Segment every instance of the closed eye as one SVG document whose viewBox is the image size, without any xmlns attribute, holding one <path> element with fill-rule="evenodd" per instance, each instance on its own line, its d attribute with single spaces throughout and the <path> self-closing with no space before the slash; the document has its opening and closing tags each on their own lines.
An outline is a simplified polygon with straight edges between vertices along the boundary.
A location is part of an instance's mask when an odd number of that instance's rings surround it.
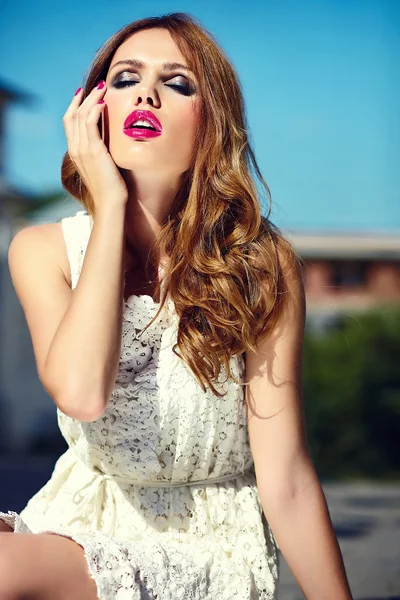
<svg viewBox="0 0 400 600">
<path fill-rule="evenodd" d="M 188 96 L 195 92 L 189 85 L 169 84 L 165 84 L 166 86 L 171 88 L 184 95 Z M 113 83 L 113 87 L 119 89 L 132 86 L 140 82 L 134 80 L 128 79 L 123 80 L 118 80 Z"/>
</svg>

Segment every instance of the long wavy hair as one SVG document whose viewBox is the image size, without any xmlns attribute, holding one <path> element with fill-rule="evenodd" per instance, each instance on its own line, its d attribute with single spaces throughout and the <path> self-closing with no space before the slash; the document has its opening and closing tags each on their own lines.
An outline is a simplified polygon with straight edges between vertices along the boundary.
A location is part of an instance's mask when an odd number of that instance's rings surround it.
<svg viewBox="0 0 400 600">
<path fill-rule="evenodd" d="M 236 381 L 231 369 L 231 357 L 244 354 L 248 350 L 257 351 L 261 341 L 272 332 L 283 310 L 285 295 L 288 291 L 283 264 L 300 266 L 302 261 L 290 243 L 269 219 L 271 208 L 271 194 L 258 166 L 249 140 L 242 92 L 238 77 L 232 65 L 211 34 L 188 13 L 173 13 L 138 20 L 122 28 L 99 49 L 88 71 L 84 85 L 85 98 L 100 79 L 105 79 L 115 51 L 125 40 L 138 31 L 153 28 L 166 28 L 197 78 L 201 98 L 200 123 L 196 137 L 191 165 L 177 194 L 169 219 L 162 227 L 154 248 L 162 248 L 168 258 L 164 279 L 164 292 L 158 312 L 148 326 L 158 317 L 168 294 L 172 300 L 179 319 L 177 338 L 173 351 L 188 364 L 204 392 L 208 384 L 214 394 L 220 397 L 225 395 L 219 387 L 221 370 Z M 93 201 L 67 151 L 63 158 L 61 175 L 63 187 L 95 218 Z M 251 172 L 251 166 L 266 192 L 268 202 L 267 215 L 262 216 L 260 197 Z M 155 293 L 160 295 L 160 282 Z"/>
</svg>

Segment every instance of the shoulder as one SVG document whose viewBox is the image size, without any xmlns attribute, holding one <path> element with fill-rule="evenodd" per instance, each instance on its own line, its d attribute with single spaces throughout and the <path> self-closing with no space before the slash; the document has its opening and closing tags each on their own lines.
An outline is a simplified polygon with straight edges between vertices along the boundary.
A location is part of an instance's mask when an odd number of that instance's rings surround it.
<svg viewBox="0 0 400 600">
<path fill-rule="evenodd" d="M 292 379 L 293 374 L 297 371 L 300 365 L 306 314 L 306 303 L 304 281 L 303 261 L 289 240 L 280 233 L 272 232 L 271 241 L 273 248 L 273 259 L 270 264 L 273 275 L 274 285 L 271 284 L 271 272 L 261 283 L 268 300 L 265 304 L 268 313 L 259 317 L 266 325 L 265 330 L 266 334 L 258 344 L 258 348 L 256 352 L 248 350 L 246 354 L 246 368 L 248 380 L 277 369 L 285 373 L 284 378 Z"/>
<path fill-rule="evenodd" d="M 27 252 L 33 252 L 42 254 L 46 261 L 49 260 L 61 271 L 68 284 L 71 285 L 71 274 L 61 221 L 54 223 L 50 223 L 30 225 L 19 230 L 14 236 L 9 246 L 8 255 L 9 264 L 17 262 L 23 259 Z"/>
<path fill-rule="evenodd" d="M 276 246 L 282 281 L 287 300 L 284 304 L 286 310 L 294 309 L 303 311 L 305 307 L 304 277 L 303 260 L 289 240 L 282 235 L 278 240 Z"/>
<path fill-rule="evenodd" d="M 279 320 L 287 322 L 288 312 L 296 312 L 304 310 L 305 295 L 304 288 L 304 261 L 288 237 L 276 226 L 263 217 L 262 222 L 263 227 L 262 236 L 264 242 L 261 254 L 258 258 L 263 265 L 268 276 L 261 283 L 267 295 L 272 293 L 278 308 L 277 312 L 280 316 Z M 274 285 L 270 286 L 272 280 Z"/>
</svg>

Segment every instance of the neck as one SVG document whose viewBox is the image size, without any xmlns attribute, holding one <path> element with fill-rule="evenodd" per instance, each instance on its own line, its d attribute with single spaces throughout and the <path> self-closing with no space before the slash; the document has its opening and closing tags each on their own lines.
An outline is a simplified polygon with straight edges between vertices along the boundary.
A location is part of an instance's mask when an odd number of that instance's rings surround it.
<svg viewBox="0 0 400 600">
<path fill-rule="evenodd" d="M 154 178 L 150 181 L 143 178 L 138 179 L 131 171 L 123 173 L 129 192 L 129 197 L 125 213 L 125 236 L 126 250 L 130 258 L 130 262 L 138 264 L 144 273 L 151 273 L 148 279 L 154 279 L 153 274 L 157 270 L 160 259 L 159 252 L 155 254 L 153 247 L 161 229 L 171 213 L 175 202 L 180 196 L 180 191 L 182 187 L 182 177 L 174 181 L 169 178 L 168 182 L 156 180 L 153 172 L 152 177 Z"/>
</svg>

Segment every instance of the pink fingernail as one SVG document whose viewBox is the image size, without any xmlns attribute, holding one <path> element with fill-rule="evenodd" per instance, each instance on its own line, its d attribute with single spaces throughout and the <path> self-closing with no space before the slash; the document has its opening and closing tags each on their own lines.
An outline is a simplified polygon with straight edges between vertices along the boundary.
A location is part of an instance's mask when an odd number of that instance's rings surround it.
<svg viewBox="0 0 400 600">
<path fill-rule="evenodd" d="M 98 101 L 98 104 L 102 104 L 106 102 L 102 99 Z"/>
<path fill-rule="evenodd" d="M 98 85 L 97 88 L 98 90 L 99 88 L 99 90 L 103 88 L 105 84 L 105 81 L 103 80 L 101 80 Z"/>
<path fill-rule="evenodd" d="M 74 95 L 76 96 L 82 89 L 80 86 L 76 91 Z"/>
</svg>

